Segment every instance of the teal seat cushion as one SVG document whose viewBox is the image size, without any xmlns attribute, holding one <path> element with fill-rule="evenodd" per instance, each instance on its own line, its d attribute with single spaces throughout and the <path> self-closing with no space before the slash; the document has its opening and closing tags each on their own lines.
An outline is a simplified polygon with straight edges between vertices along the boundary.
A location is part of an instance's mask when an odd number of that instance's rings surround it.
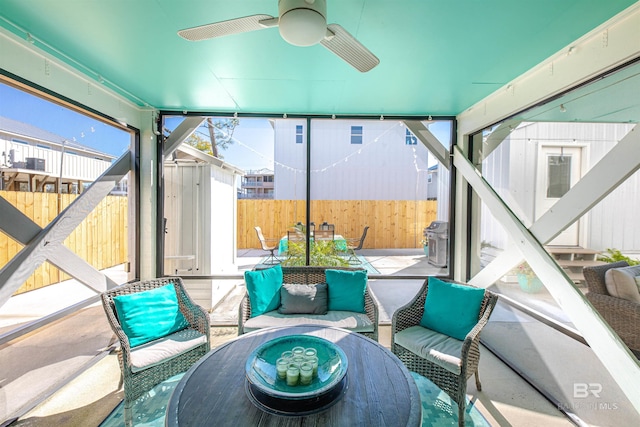
<svg viewBox="0 0 640 427">
<path fill-rule="evenodd" d="M 132 348 L 163 337 L 188 327 L 189 324 L 179 309 L 177 296 L 173 283 L 158 288 L 133 294 L 117 296 L 113 298 L 116 311 L 122 328 L 129 340 L 130 347 Z"/>
<path fill-rule="evenodd" d="M 365 293 L 367 285 L 367 274 L 365 270 L 351 271 L 326 269 L 325 275 L 328 286 L 328 310 L 348 311 L 360 313 L 365 313 Z"/>
<path fill-rule="evenodd" d="M 419 325 L 458 339 L 462 341 L 478 322 L 479 314 L 485 291 L 484 289 L 446 282 L 434 277 L 429 277 L 428 290 L 425 302 L 424 313 Z"/>
<path fill-rule="evenodd" d="M 244 275 L 247 291 L 249 295 L 251 310 L 251 317 L 255 317 L 267 312 L 275 310 L 280 306 L 280 289 L 283 283 L 283 273 L 279 264 L 274 267 L 262 270 L 250 271 L 246 271 Z"/>
</svg>

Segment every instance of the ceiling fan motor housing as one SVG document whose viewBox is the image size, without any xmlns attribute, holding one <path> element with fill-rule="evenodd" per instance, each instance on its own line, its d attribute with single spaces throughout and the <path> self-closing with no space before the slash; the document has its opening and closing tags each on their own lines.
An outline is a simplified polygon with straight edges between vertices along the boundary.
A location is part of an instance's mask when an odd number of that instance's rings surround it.
<svg viewBox="0 0 640 427">
<path fill-rule="evenodd" d="M 281 36 L 289 43 L 296 46 L 310 46 L 319 43 L 325 36 L 327 27 L 326 20 L 326 0 L 279 0 L 279 21 L 278 25 Z"/>
</svg>

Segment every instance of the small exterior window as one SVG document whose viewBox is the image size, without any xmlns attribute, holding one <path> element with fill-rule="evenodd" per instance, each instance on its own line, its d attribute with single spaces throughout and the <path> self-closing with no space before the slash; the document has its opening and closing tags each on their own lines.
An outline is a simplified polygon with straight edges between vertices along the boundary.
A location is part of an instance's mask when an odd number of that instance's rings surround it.
<svg viewBox="0 0 640 427">
<path fill-rule="evenodd" d="M 351 144 L 362 144 L 363 142 L 363 127 L 361 126 L 351 126 Z"/>
<path fill-rule="evenodd" d="M 35 145 L 39 148 L 46 149 L 51 149 L 51 147 L 47 145 L 39 144 Z"/>
<path fill-rule="evenodd" d="M 302 144 L 303 142 L 303 126 L 301 125 L 296 125 L 296 143 L 298 144 Z"/>
<path fill-rule="evenodd" d="M 413 133 L 407 128 L 406 127 L 405 140 L 405 144 L 408 145 L 417 145 L 417 139 Z"/>
<path fill-rule="evenodd" d="M 427 181 L 428 183 L 432 183 L 433 181 L 433 174 L 431 173 L 429 173 L 427 177 Z"/>
<path fill-rule="evenodd" d="M 25 141 L 17 139 L 12 139 L 11 141 L 15 143 L 26 145 L 29 145 L 29 143 Z"/>
</svg>

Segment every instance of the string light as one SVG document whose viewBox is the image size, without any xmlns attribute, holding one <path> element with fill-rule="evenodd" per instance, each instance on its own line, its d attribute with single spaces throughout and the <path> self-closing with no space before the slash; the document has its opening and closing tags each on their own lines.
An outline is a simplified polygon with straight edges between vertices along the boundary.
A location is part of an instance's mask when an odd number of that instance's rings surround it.
<svg viewBox="0 0 640 427">
<path fill-rule="evenodd" d="M 387 129 L 371 140 L 367 142 L 366 139 L 358 150 L 351 153 L 327 166 L 321 168 L 311 169 L 312 174 L 324 173 L 343 164 L 348 163 L 349 159 L 358 155 L 362 155 L 363 151 L 378 143 L 385 135 L 391 132 L 398 127 L 402 127 L 402 122 L 398 122 L 397 124 Z M 231 139 L 240 146 L 247 149 L 262 158 L 274 164 L 274 166 L 286 171 L 296 174 L 306 174 L 306 169 L 299 169 L 277 161 L 271 157 L 259 152 L 253 148 L 232 136 Z M 413 154 L 413 161 L 416 172 L 428 172 L 428 169 L 420 168 L 418 163 L 419 159 L 416 147 L 411 147 Z M 228 136 L 228 132 L 222 131 L 227 136 Z"/>
</svg>

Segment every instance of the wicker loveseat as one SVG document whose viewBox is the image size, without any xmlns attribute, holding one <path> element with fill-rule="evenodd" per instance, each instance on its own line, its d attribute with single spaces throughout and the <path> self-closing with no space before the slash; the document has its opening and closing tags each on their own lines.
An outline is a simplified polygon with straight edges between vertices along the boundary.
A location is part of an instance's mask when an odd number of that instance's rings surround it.
<svg viewBox="0 0 640 427">
<path fill-rule="evenodd" d="M 101 296 L 104 309 L 109 323 L 120 342 L 118 356 L 124 387 L 125 410 L 131 407 L 133 402 L 139 397 L 161 382 L 177 374 L 185 371 L 210 350 L 210 323 L 208 313 L 193 302 L 186 292 L 181 279 L 176 276 L 129 283 L 105 292 Z M 119 317 L 114 298 L 136 294 L 139 296 L 142 292 L 156 290 L 167 285 L 174 285 L 178 308 L 187 322 L 180 325 L 182 329 L 146 343 L 132 346 L 130 338 L 123 329 L 123 323 Z"/>
<path fill-rule="evenodd" d="M 608 291 L 606 283 L 606 275 L 609 270 L 629 267 L 628 263 L 623 261 L 591 267 L 584 267 L 583 272 L 588 289 L 586 297 L 619 336 L 626 345 L 638 356 L 640 356 L 640 303 L 627 299 L 614 296 Z"/>
<path fill-rule="evenodd" d="M 392 318 L 391 350 L 410 370 L 427 378 L 448 394 L 458 405 L 459 426 L 464 426 L 467 380 L 475 374 L 477 391 L 482 390 L 478 374 L 480 351 L 479 347 L 480 333 L 486 324 L 499 298 L 488 290 L 476 296 L 476 310 L 479 306 L 478 318 L 469 316 L 469 327 L 474 326 L 465 336 L 457 338 L 424 327 L 423 316 L 425 312 L 425 303 L 429 289 L 429 279 L 427 279 L 413 300 L 395 312 Z M 452 282 L 460 285 L 464 285 L 474 289 L 478 289 L 462 283 Z M 440 282 L 451 283 L 449 280 Z"/>
<path fill-rule="evenodd" d="M 378 323 L 379 311 L 377 303 L 371 295 L 367 286 L 364 292 L 364 313 L 344 311 L 334 311 L 330 310 L 325 314 L 282 314 L 274 310 L 252 317 L 252 306 L 249 292 L 246 293 L 239 306 L 238 321 L 238 335 L 260 329 L 269 327 L 308 324 L 322 326 L 331 326 L 344 328 L 359 333 L 377 341 L 378 337 Z M 301 266 L 294 267 L 280 267 L 282 270 L 283 284 L 302 285 L 309 285 L 327 283 L 326 270 L 337 270 L 346 272 L 367 271 L 360 268 Z"/>
</svg>

